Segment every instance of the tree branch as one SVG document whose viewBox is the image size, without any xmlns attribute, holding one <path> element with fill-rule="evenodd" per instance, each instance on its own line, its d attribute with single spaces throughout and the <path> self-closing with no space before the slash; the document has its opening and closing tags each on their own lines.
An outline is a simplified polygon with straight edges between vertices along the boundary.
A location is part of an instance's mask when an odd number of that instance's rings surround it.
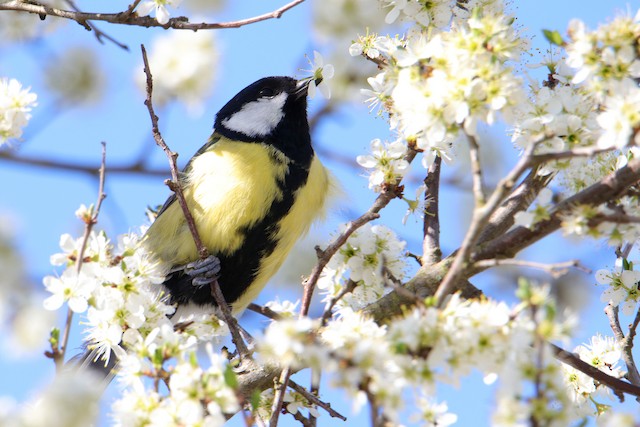
<svg viewBox="0 0 640 427">
<path fill-rule="evenodd" d="M 587 273 L 591 273 L 591 270 L 582 265 L 578 260 L 549 264 L 515 259 L 490 259 L 488 260 L 481 260 L 474 263 L 474 266 L 485 269 L 497 266 L 514 266 L 538 269 L 545 271 L 554 277 L 558 277 L 566 274 L 569 268 L 575 268 Z"/>
<path fill-rule="evenodd" d="M 423 253 L 421 259 L 421 265 L 428 265 L 433 264 L 441 260 L 442 254 L 440 243 L 439 201 L 440 174 L 442 158 L 437 156 L 430 167 L 427 175 L 424 181 L 426 188 L 424 197 L 425 203 L 425 208 L 423 224 Z"/>
<path fill-rule="evenodd" d="M 640 387 L 609 375 L 595 367 L 585 362 L 575 355 L 552 343 L 548 343 L 557 359 L 585 374 L 602 384 L 610 388 L 619 394 L 624 393 L 632 395 L 637 397 L 640 396 Z"/>
<path fill-rule="evenodd" d="M 463 271 L 474 247 L 483 229 L 488 223 L 490 217 L 513 187 L 518 179 L 530 166 L 530 161 L 532 154 L 539 143 L 540 143 L 546 138 L 539 141 L 533 142 L 529 145 L 521 158 L 511 171 L 498 184 L 486 203 L 478 205 L 480 194 L 476 194 L 476 205 L 473 212 L 471 223 L 460 248 L 455 255 L 454 260 L 451 266 L 434 296 L 437 305 L 442 306 L 445 296 L 451 294 L 454 289 L 454 284 L 458 282 L 463 276 Z M 480 185 L 477 182 L 474 186 Z M 475 180 L 480 179 L 477 176 Z"/>
<path fill-rule="evenodd" d="M 22 155 L 18 156 L 15 152 L 6 151 L 0 151 L 0 159 L 9 162 L 28 166 L 39 167 L 82 173 L 97 177 L 99 174 L 100 165 L 96 165 L 82 164 L 44 158 L 26 156 Z M 146 168 L 141 164 L 136 162 L 129 164 L 124 164 L 116 166 L 106 166 L 105 172 L 109 174 L 135 174 L 151 176 L 166 177 L 168 169 L 150 169 Z"/>
<path fill-rule="evenodd" d="M 19 0 L 13 0 L 0 4 L 0 10 L 20 11 L 39 15 L 56 17 L 75 21 L 86 28 L 91 28 L 87 21 L 101 21 L 115 24 L 145 27 L 157 27 L 197 31 L 195 30 L 215 29 L 236 28 L 267 20 L 280 18 L 285 12 L 302 3 L 305 0 L 295 0 L 271 12 L 240 20 L 216 23 L 190 23 L 186 17 L 171 18 L 166 24 L 162 25 L 154 18 L 147 16 L 139 16 L 130 8 L 126 11 L 118 13 L 82 12 L 59 9 L 33 1 L 27 2 Z M 137 7 L 138 0 L 131 5 Z"/>
</svg>

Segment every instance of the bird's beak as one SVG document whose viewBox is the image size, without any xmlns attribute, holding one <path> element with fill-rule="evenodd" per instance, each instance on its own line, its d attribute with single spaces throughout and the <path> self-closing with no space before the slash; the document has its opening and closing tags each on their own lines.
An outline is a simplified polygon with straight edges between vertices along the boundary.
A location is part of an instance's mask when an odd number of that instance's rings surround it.
<svg viewBox="0 0 640 427">
<path fill-rule="evenodd" d="M 307 96 L 308 91 L 308 87 L 312 79 L 306 78 L 301 80 L 297 81 L 295 92 L 296 98 L 300 98 L 306 96 Z"/>
<path fill-rule="evenodd" d="M 311 81 L 315 81 L 316 86 L 320 84 L 323 80 L 322 76 L 320 74 L 320 76 L 314 79 L 313 77 L 303 79 L 298 81 L 296 87 L 295 93 L 298 98 L 303 97 L 301 96 L 306 96 L 308 92 L 308 88 Z"/>
</svg>

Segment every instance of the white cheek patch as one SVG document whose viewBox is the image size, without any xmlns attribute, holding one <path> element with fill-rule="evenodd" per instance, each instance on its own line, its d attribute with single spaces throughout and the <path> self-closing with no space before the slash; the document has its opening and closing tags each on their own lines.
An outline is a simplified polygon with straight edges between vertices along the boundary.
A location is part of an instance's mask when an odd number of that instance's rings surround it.
<svg viewBox="0 0 640 427">
<path fill-rule="evenodd" d="M 284 92 L 271 98 L 261 98 L 246 104 L 237 112 L 221 122 L 228 129 L 252 137 L 264 137 L 271 133 L 277 126 L 284 115 L 283 111 L 283 107 L 287 98 L 288 94 Z"/>
</svg>

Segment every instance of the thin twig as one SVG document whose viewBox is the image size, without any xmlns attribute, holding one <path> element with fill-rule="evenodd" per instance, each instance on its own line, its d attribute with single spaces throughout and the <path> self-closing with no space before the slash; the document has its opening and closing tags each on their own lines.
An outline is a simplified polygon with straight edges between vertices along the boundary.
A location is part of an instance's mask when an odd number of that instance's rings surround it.
<svg viewBox="0 0 640 427">
<path fill-rule="evenodd" d="M 183 193 L 180 183 L 179 174 L 176 161 L 178 154 L 171 151 L 163 139 L 159 130 L 158 123 L 158 117 L 155 115 L 152 103 L 152 98 L 153 82 L 145 47 L 141 44 L 141 48 L 146 78 L 146 97 L 145 102 L 151 118 L 152 126 L 152 132 L 157 145 L 162 148 L 168 158 L 172 176 L 172 180 L 166 180 L 167 184 L 175 194 L 191 233 L 196 247 L 201 259 L 206 259 L 209 255 L 208 251 L 201 241 L 194 219 L 190 212 Z M 245 358 L 250 357 L 250 353 L 241 335 L 237 321 L 233 316 L 229 307 L 225 300 L 217 280 L 213 280 L 211 284 L 211 293 L 223 315 L 224 320 L 229 328 L 233 342 L 237 349 L 241 362 Z"/>
<path fill-rule="evenodd" d="M 76 264 L 76 270 L 79 275 L 83 264 L 84 255 L 92 230 L 97 221 L 102 202 L 106 196 L 104 192 L 106 155 L 106 143 L 102 141 L 102 149 L 101 166 L 99 172 L 99 184 L 97 200 L 95 205 L 91 212 L 91 217 L 84 220 L 85 224 L 84 232 L 81 245 L 77 255 Z M 67 312 L 65 327 L 63 332 L 61 349 L 52 352 L 58 373 L 62 369 L 68 344 L 73 316 L 73 311 L 69 308 Z"/>
<path fill-rule="evenodd" d="M 625 247 L 618 247 L 615 252 L 617 257 L 620 258 L 627 259 L 632 249 L 633 249 L 634 243 L 627 242 L 624 246 Z"/>
<path fill-rule="evenodd" d="M 402 179 L 398 179 L 395 185 L 390 185 L 385 187 L 369 209 L 358 218 L 353 221 L 349 222 L 343 232 L 338 235 L 324 250 L 316 249 L 318 260 L 311 273 L 304 284 L 304 291 L 301 305 L 300 316 L 305 317 L 308 313 L 315 286 L 323 269 L 332 257 L 356 230 L 365 224 L 378 218 L 380 210 L 387 206 L 389 202 L 398 196 L 399 185 Z M 415 150 L 410 149 L 405 156 L 405 160 L 409 163 L 414 159 L 417 153 Z"/>
<path fill-rule="evenodd" d="M 271 418 L 269 422 L 269 427 L 276 427 L 278 423 L 279 416 L 282 410 L 285 395 L 288 384 L 292 371 L 290 367 L 286 367 L 282 372 L 279 380 L 277 384 L 275 385 L 274 390 L 275 391 L 273 403 L 271 408 L 272 412 Z"/>
<path fill-rule="evenodd" d="M 345 296 L 353 291 L 356 287 L 357 283 L 352 280 L 348 280 L 346 286 L 343 286 L 339 293 L 331 298 L 321 317 L 321 325 L 325 326 L 331 317 L 333 313 L 333 309 L 338 302 Z"/>
<path fill-rule="evenodd" d="M 627 377 L 631 383 L 640 386 L 640 375 L 632 353 L 634 343 L 634 339 L 636 335 L 637 328 L 640 322 L 640 310 L 638 310 L 633 322 L 629 327 L 629 332 L 626 337 L 621 341 L 623 352 L 623 358 L 627 367 Z"/>
<path fill-rule="evenodd" d="M 636 224 L 640 223 L 640 217 L 628 215 L 620 213 L 615 213 L 613 214 L 598 214 L 592 218 L 589 219 L 589 223 L 591 226 L 592 222 L 595 225 L 605 222 L 620 224 Z"/>
<path fill-rule="evenodd" d="M 201 241 L 193 218 L 186 203 L 180 182 L 179 174 L 176 160 L 179 155 L 175 152 L 171 151 L 163 139 L 159 130 L 158 123 L 158 118 L 155 114 L 152 102 L 153 81 L 148 61 L 145 47 L 141 44 L 141 48 L 146 78 L 146 98 L 144 103 L 147 107 L 152 123 L 152 131 L 155 142 L 164 151 L 168 158 L 172 179 L 165 182 L 176 195 L 177 200 L 182 209 L 186 222 L 193 237 L 196 248 L 201 258 L 204 259 L 208 257 L 208 251 Z"/>
<path fill-rule="evenodd" d="M 553 152 L 534 154 L 531 158 L 532 164 L 537 165 L 551 161 L 579 157 L 590 157 L 617 149 L 616 147 L 601 148 L 596 146 L 590 147 L 578 147 L 570 150 L 559 152 Z"/>
<path fill-rule="evenodd" d="M 581 264 L 579 260 L 572 260 L 564 262 L 550 264 L 514 259 L 489 259 L 485 260 L 481 260 L 474 263 L 474 267 L 489 268 L 497 266 L 514 266 L 538 269 L 545 271 L 555 277 L 563 276 L 571 268 L 575 268 L 586 273 L 590 273 L 592 271 Z"/>
<path fill-rule="evenodd" d="M 5 150 L 0 152 L 0 161 L 6 161 L 28 166 L 56 169 L 60 169 L 66 171 L 77 172 L 97 177 L 100 165 L 82 164 L 38 157 L 32 157 Z M 151 176 L 166 176 L 168 171 L 166 168 L 160 169 L 152 169 L 146 168 L 136 162 L 127 164 L 115 165 L 111 164 L 106 169 L 107 174 L 133 174 Z"/>
<path fill-rule="evenodd" d="M 549 344 L 556 358 L 562 362 L 580 371 L 602 384 L 610 388 L 617 393 L 624 393 L 639 397 L 640 395 L 640 387 L 615 377 L 609 375 L 595 367 L 587 363 L 574 354 L 569 352 L 554 344 L 550 343 Z"/>
<path fill-rule="evenodd" d="M 619 321 L 619 308 L 609 303 L 605 308 L 604 311 L 608 319 L 615 338 L 617 343 L 622 348 L 622 357 L 627 367 L 627 371 L 626 378 L 633 384 L 640 386 L 640 376 L 634 360 L 632 352 L 633 344 L 633 336 L 635 336 L 635 331 L 637 327 L 637 322 L 640 321 L 640 309 L 636 314 L 634 322 L 630 327 L 629 336 L 625 337 Z"/>
<path fill-rule="evenodd" d="M 171 18 L 166 24 L 160 24 L 156 19 L 149 16 L 139 16 L 132 12 L 130 8 L 123 12 L 117 13 L 86 12 L 72 11 L 55 8 L 47 5 L 37 3 L 36 1 L 24 2 L 20 0 L 12 0 L 0 4 L 0 10 L 22 11 L 43 16 L 52 16 L 72 20 L 84 26 L 87 21 L 101 21 L 116 24 L 144 27 L 158 27 L 187 30 L 194 30 L 236 28 L 267 20 L 280 18 L 285 12 L 302 3 L 305 0 L 296 0 L 270 12 L 249 18 L 233 21 L 214 23 L 190 23 L 186 17 Z M 134 2 L 134 6 L 140 2 Z"/>
<path fill-rule="evenodd" d="M 113 43 L 117 46 L 129 52 L 129 47 L 125 44 L 122 43 L 100 30 L 93 24 L 91 22 L 83 21 L 77 21 L 82 25 L 89 31 L 93 30 L 95 36 L 98 41 L 102 44 L 104 44 L 103 38 L 107 39 Z M 77 12 L 81 12 L 73 0 L 66 0 L 66 2 L 73 10 Z M 138 3 L 141 0 L 137 0 Z"/>
<path fill-rule="evenodd" d="M 331 417 L 340 419 L 345 422 L 347 419 L 346 417 L 334 410 L 328 402 L 324 402 L 315 395 L 307 390 L 302 386 L 291 380 L 288 385 L 295 391 L 300 394 L 311 403 L 317 406 L 323 408 Z"/>
<path fill-rule="evenodd" d="M 246 308 L 257 313 L 261 314 L 266 317 L 273 320 L 280 320 L 283 316 L 268 307 L 259 305 L 254 303 L 250 303 Z"/>
<path fill-rule="evenodd" d="M 423 265 L 431 265 L 441 260 L 442 254 L 440 243 L 439 201 L 440 173 L 442 160 L 440 156 L 436 156 L 435 160 L 429 168 L 428 173 L 424 181 L 426 188 L 424 197 L 425 207 L 423 225 L 423 254 L 419 264 Z"/>
</svg>

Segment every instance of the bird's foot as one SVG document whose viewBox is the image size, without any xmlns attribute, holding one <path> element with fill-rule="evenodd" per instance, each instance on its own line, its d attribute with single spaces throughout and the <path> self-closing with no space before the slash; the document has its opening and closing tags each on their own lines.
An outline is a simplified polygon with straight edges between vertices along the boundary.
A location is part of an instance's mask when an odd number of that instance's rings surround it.
<svg viewBox="0 0 640 427">
<path fill-rule="evenodd" d="M 221 267 L 220 260 L 215 256 L 211 255 L 206 258 L 197 260 L 186 265 L 183 270 L 185 274 L 191 277 L 193 286 L 199 288 L 210 285 L 212 283 L 217 280 Z"/>
</svg>

